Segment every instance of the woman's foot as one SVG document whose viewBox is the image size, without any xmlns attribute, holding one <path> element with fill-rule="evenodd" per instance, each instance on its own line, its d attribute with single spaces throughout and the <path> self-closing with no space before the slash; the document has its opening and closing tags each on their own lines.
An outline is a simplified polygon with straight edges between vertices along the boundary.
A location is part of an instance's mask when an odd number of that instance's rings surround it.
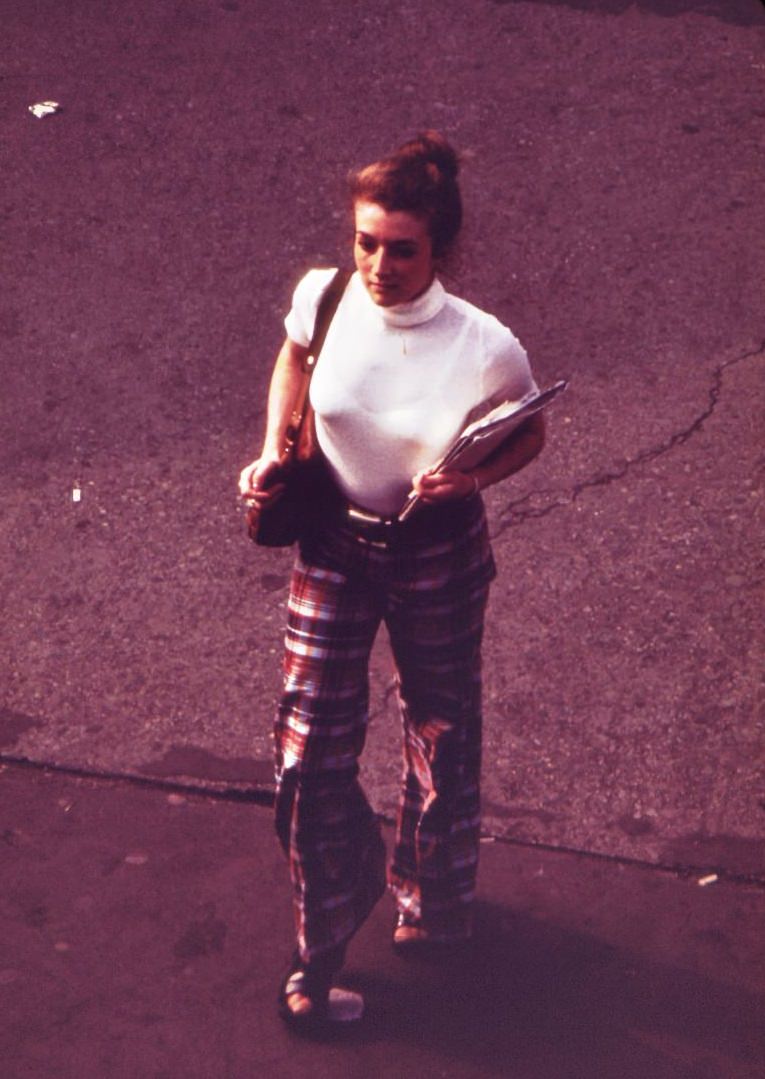
<svg viewBox="0 0 765 1079">
<path fill-rule="evenodd" d="M 296 950 L 290 963 L 290 967 L 281 984 L 278 999 L 279 1013 L 283 1020 L 295 1026 L 308 1027 L 324 1021 L 327 1014 L 329 993 L 333 971 L 325 964 L 305 964 Z"/>
<path fill-rule="evenodd" d="M 287 1023 L 297 1028 L 311 1029 L 321 1025 L 327 1021 L 329 1012 L 329 1000 L 332 978 L 342 965 L 343 957 L 341 949 L 310 963 L 304 962 L 297 951 L 293 955 L 289 968 L 281 984 L 277 1003 L 280 1016 Z"/>
<path fill-rule="evenodd" d="M 415 950 L 420 946 L 429 942 L 428 932 L 420 926 L 408 921 L 404 914 L 398 916 L 393 935 L 393 944 L 394 950 L 401 951 Z"/>
<path fill-rule="evenodd" d="M 427 951 L 433 947 L 434 942 L 427 930 L 406 914 L 398 914 L 393 932 L 393 950 L 401 955 L 408 955 Z"/>
<path fill-rule="evenodd" d="M 452 937 L 434 937 L 412 917 L 404 913 L 399 913 L 395 924 L 392 942 L 393 949 L 401 955 L 435 955 L 467 943 L 470 939 L 470 933 Z"/>
</svg>

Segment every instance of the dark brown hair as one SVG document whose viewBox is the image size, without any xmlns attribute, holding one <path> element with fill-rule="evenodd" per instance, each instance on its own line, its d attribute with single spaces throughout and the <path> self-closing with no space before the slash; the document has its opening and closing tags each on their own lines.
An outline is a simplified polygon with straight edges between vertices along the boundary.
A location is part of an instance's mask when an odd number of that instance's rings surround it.
<svg viewBox="0 0 765 1079">
<path fill-rule="evenodd" d="M 406 211 L 427 218 L 435 258 L 443 258 L 450 253 L 462 224 L 462 203 L 458 182 L 459 160 L 456 152 L 447 140 L 436 131 L 425 131 L 400 146 L 394 153 L 350 174 L 349 185 L 352 202 L 366 201 L 378 204 L 388 211 Z"/>
</svg>

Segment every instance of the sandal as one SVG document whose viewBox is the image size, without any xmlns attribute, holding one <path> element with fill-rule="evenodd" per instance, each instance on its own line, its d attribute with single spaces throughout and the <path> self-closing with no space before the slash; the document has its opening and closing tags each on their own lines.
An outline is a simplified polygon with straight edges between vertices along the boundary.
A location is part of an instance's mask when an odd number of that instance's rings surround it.
<svg viewBox="0 0 765 1079">
<path fill-rule="evenodd" d="M 392 944 L 394 950 L 402 954 L 411 954 L 426 950 L 433 944 L 426 929 L 420 926 L 405 913 L 399 913 L 394 929 Z"/>
<path fill-rule="evenodd" d="M 432 936 L 430 932 L 422 926 L 408 914 L 402 912 L 398 914 L 392 938 L 392 948 L 400 955 L 435 956 L 447 953 L 452 949 L 466 944 L 470 939 L 470 933 L 452 939 Z"/>
<path fill-rule="evenodd" d="M 287 1023 L 297 1029 L 310 1030 L 321 1026 L 328 1020 L 329 996 L 332 978 L 342 963 L 334 953 L 310 964 L 305 963 L 296 949 L 291 959 L 288 970 L 281 983 L 277 1000 L 278 1011 L 281 1018 Z M 300 996 L 308 1003 L 297 1007 L 291 1005 L 290 998 Z"/>
</svg>

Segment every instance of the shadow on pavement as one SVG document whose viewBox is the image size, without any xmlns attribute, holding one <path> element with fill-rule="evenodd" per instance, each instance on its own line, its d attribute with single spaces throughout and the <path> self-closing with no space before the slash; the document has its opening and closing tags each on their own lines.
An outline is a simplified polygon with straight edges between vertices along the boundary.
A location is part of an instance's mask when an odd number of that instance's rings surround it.
<svg viewBox="0 0 765 1079">
<path fill-rule="evenodd" d="M 693 13 L 716 18 L 735 25 L 758 25 L 764 22 L 762 11 L 753 0 L 541 0 L 542 3 L 554 6 L 562 6 L 600 14 L 619 15 L 634 7 L 652 14 L 670 18 Z M 517 0 L 492 0 L 499 5 L 513 4 Z"/>
<path fill-rule="evenodd" d="M 513 913 L 499 905 L 481 905 L 477 940 L 472 950 L 448 959 L 407 961 L 396 976 L 357 975 L 352 981 L 367 997 L 370 1013 L 364 1025 L 365 1038 L 401 1045 L 409 1042 L 456 1065 L 458 1075 L 501 1072 L 520 1076 L 620 1076 L 626 1079 L 679 1079 L 683 1077 L 754 1076 L 763 1052 L 762 1002 L 750 992 L 678 967 L 657 963 L 584 934 Z"/>
</svg>

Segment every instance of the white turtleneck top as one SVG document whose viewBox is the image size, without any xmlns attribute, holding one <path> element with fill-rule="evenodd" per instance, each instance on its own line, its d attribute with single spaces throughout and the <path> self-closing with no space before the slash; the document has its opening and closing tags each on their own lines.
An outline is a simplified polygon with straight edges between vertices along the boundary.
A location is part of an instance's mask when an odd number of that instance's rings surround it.
<svg viewBox="0 0 765 1079">
<path fill-rule="evenodd" d="M 489 314 L 447 292 L 437 278 L 423 294 L 410 302 L 390 307 L 377 306 L 355 272 L 337 309 L 311 382 L 310 397 L 315 410 L 318 441 L 342 490 L 352 502 L 381 514 L 396 514 L 410 490 L 413 475 L 436 462 L 459 432 L 468 413 L 487 398 L 518 400 L 535 387 L 525 351 L 510 330 Z M 298 284 L 285 323 L 288 336 L 300 346 L 310 344 L 319 298 L 335 272 L 331 269 L 310 270 Z"/>
</svg>

